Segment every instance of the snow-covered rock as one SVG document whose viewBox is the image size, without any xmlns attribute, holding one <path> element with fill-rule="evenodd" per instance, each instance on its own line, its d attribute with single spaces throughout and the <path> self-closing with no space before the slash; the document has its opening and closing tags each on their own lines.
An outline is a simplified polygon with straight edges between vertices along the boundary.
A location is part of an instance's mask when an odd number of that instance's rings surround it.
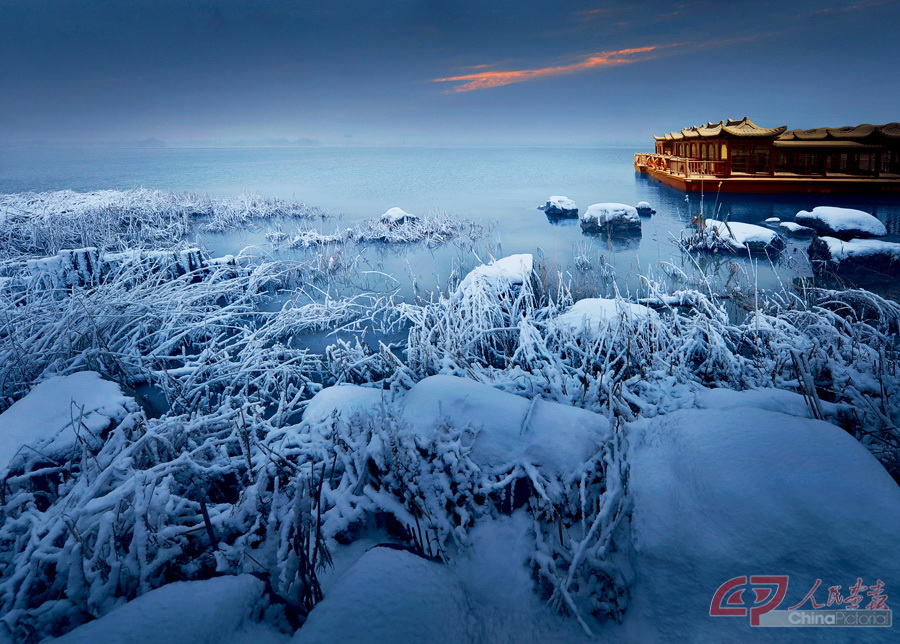
<svg viewBox="0 0 900 644">
<path fill-rule="evenodd" d="M 799 211 L 795 218 L 796 222 L 815 229 L 819 234 L 842 238 L 850 238 L 857 237 L 862 238 L 886 236 L 887 232 L 885 225 L 871 214 L 855 209 L 825 206 L 819 206 L 810 211 Z"/>
<path fill-rule="evenodd" d="M 776 225 L 780 223 L 781 222 L 780 218 L 776 217 L 770 217 L 765 220 L 765 223 L 771 225 Z"/>
<path fill-rule="evenodd" d="M 100 440 L 100 435 L 113 424 L 122 421 L 129 413 L 138 411 L 138 403 L 123 393 L 118 384 L 105 380 L 97 372 L 86 371 L 64 376 L 53 377 L 37 385 L 25 396 L 0 415 L 0 476 L 16 466 L 18 456 L 23 452 L 30 458 L 39 453 L 46 458 L 66 457 L 79 438 L 94 443 Z"/>
<path fill-rule="evenodd" d="M 639 215 L 644 216 L 649 216 L 657 213 L 647 201 L 639 201 L 635 207 Z"/>
<path fill-rule="evenodd" d="M 470 606 L 463 586 L 451 567 L 419 557 L 409 552 L 377 546 L 367 552 L 336 581 L 326 597 L 311 612 L 307 621 L 291 640 L 291 644 L 324 644 L 362 642 L 374 644 L 395 644 L 403 642 L 473 642 L 473 623 Z"/>
<path fill-rule="evenodd" d="M 514 254 L 476 267 L 466 275 L 460 283 L 456 291 L 457 296 L 463 296 L 477 290 L 502 291 L 517 285 L 521 285 L 530 280 L 533 273 L 533 256 L 529 254 Z"/>
<path fill-rule="evenodd" d="M 578 217 L 578 208 L 575 202 L 569 198 L 564 196 L 551 196 L 544 205 L 537 207 L 547 215 L 553 217 Z"/>
<path fill-rule="evenodd" d="M 900 260 L 900 243 L 868 239 L 855 239 L 846 241 L 826 236 L 815 238 L 811 243 L 808 250 L 809 257 L 814 268 L 847 271 L 861 269 L 892 270 Z"/>
<path fill-rule="evenodd" d="M 791 235 L 799 237 L 816 235 L 816 231 L 812 228 L 798 224 L 794 222 L 780 222 L 779 228 Z"/>
<path fill-rule="evenodd" d="M 629 205 L 617 203 L 598 203 L 590 206 L 580 217 L 580 221 L 583 231 L 593 234 L 639 234 L 641 230 L 641 221 L 637 209 Z"/>
<path fill-rule="evenodd" d="M 630 488 L 634 504 L 632 527 L 636 581 L 622 631 L 615 633 L 624 641 L 713 641 L 778 640 L 777 629 L 752 628 L 747 617 L 708 617 L 712 596 L 721 583 L 740 575 L 788 575 L 790 580 L 781 610 L 800 602 L 819 578 L 822 582 L 815 599 L 826 602 L 829 586 L 840 585 L 847 589 L 860 577 L 866 585 L 900 578 L 900 489 L 866 448 L 842 429 L 825 422 L 757 408 L 761 398 L 752 391 L 741 406 L 741 393 L 731 392 L 727 409 L 682 410 L 629 425 Z M 810 641 L 820 641 L 828 629 L 794 629 Z M 881 629 L 858 629 L 860 641 L 879 641 Z M 750 590 L 743 594 L 748 606 L 756 603 Z M 785 401 L 782 409 L 799 408 L 795 400 Z M 834 633 L 835 641 L 843 641 L 847 635 Z"/>
<path fill-rule="evenodd" d="M 400 225 L 412 221 L 417 220 L 418 216 L 407 212 L 398 207 L 392 207 L 380 216 L 380 220 L 384 223 L 395 225 Z"/>
<path fill-rule="evenodd" d="M 314 425 L 324 423 L 331 423 L 336 420 L 346 421 L 358 414 L 368 414 L 382 405 L 388 392 L 376 388 L 347 384 L 341 384 L 322 389 L 308 403 L 303 415 L 303 423 L 307 425 Z"/>
<path fill-rule="evenodd" d="M 471 454 L 473 461 L 481 468 L 503 470 L 516 465 L 532 465 L 541 469 L 545 476 L 554 474 L 564 478 L 579 470 L 597 451 L 601 442 L 610 435 L 609 422 L 605 417 L 585 410 L 537 398 L 532 400 L 501 391 L 490 386 L 459 377 L 438 375 L 426 378 L 415 385 L 406 396 L 402 416 L 410 431 L 426 440 L 448 424 L 461 428 L 470 427 L 473 431 Z"/>
<path fill-rule="evenodd" d="M 576 302 L 567 310 L 552 320 L 551 324 L 558 328 L 563 328 L 574 333 L 586 332 L 592 336 L 603 332 L 612 326 L 618 327 L 622 324 L 634 325 L 643 320 L 659 317 L 657 313 L 646 306 L 627 302 L 621 299 L 586 298 Z"/>
<path fill-rule="evenodd" d="M 115 609 L 98 619 L 83 625 L 59 638 L 46 640 L 47 644 L 95 644 L 100 642 L 138 644 L 238 644 L 246 642 L 272 643 L 285 642 L 288 638 L 273 627 L 255 622 L 252 618 L 265 604 L 264 583 L 253 575 L 224 576 L 200 581 L 174 582 L 151 591 Z"/>
<path fill-rule="evenodd" d="M 784 249 L 786 245 L 783 238 L 775 231 L 765 227 L 739 222 L 727 222 L 706 218 L 703 230 L 700 234 L 710 249 L 722 248 L 735 252 L 772 253 L 779 252 Z"/>
</svg>

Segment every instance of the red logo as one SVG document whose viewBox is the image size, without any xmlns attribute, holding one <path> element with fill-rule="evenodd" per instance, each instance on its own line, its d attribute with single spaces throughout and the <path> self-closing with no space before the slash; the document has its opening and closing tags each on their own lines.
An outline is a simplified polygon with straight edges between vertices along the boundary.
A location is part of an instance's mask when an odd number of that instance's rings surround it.
<svg viewBox="0 0 900 644">
<path fill-rule="evenodd" d="M 884 582 L 879 579 L 868 587 L 859 576 L 845 591 L 843 585 L 828 586 L 826 602 L 817 601 L 816 594 L 822 584 L 822 579 L 817 579 L 812 587 L 800 601 L 784 610 L 779 610 L 766 618 L 764 626 L 892 626 L 892 618 Z M 735 577 L 725 582 L 716 590 L 710 605 L 709 615 L 715 617 L 749 617 L 750 626 L 760 626 L 760 617 L 777 609 L 786 597 L 789 579 L 787 575 L 755 575 Z"/>
<path fill-rule="evenodd" d="M 749 577 L 745 576 L 736 577 L 723 583 L 714 594 L 709 611 L 710 616 L 734 616 L 741 617 L 749 615 L 751 626 L 759 626 L 759 620 L 760 616 L 776 608 L 785 598 L 788 586 L 788 576 L 780 575 L 754 575 Z M 748 588 L 753 591 L 754 600 L 748 609 L 743 595 Z"/>
</svg>

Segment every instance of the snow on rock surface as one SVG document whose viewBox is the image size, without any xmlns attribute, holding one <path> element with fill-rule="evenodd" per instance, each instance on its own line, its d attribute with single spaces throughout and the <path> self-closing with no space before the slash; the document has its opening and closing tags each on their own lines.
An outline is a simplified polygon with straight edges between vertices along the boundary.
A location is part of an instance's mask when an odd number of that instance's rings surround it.
<svg viewBox="0 0 900 644">
<path fill-rule="evenodd" d="M 575 472 L 598 451 L 600 443 L 610 434 L 608 419 L 595 413 L 538 398 L 531 400 L 498 390 L 488 385 L 453 376 L 438 375 L 421 380 L 406 395 L 402 417 L 417 436 L 427 439 L 449 423 L 458 427 L 470 426 L 474 431 L 470 456 L 479 467 L 502 469 L 519 464 L 535 465 L 545 474 L 556 474 L 564 477 Z"/>
<path fill-rule="evenodd" d="M 844 238 L 859 237 L 879 237 L 887 235 L 887 230 L 884 224 L 871 214 L 854 209 L 826 206 L 819 206 L 810 211 L 799 211 L 795 218 L 797 223 L 810 227 L 822 234 Z"/>
<path fill-rule="evenodd" d="M 446 565 L 422 559 L 411 553 L 380 547 L 370 549 L 326 591 L 325 599 L 313 609 L 307 622 L 295 635 L 290 644 L 427 642 L 513 644 L 524 642 L 562 642 L 576 644 L 592 642 L 573 620 L 558 614 L 534 592 L 528 559 L 532 549 L 532 518 L 521 510 L 510 515 L 482 521 L 471 530 L 471 546 Z"/>
<path fill-rule="evenodd" d="M 811 236 L 816 233 L 815 229 L 792 222 L 781 222 L 778 226 L 790 234 L 798 236 Z"/>
<path fill-rule="evenodd" d="M 471 609 L 461 582 L 451 567 L 422 558 L 405 551 L 377 547 L 368 551 L 336 582 L 326 598 L 313 609 L 308 620 L 291 640 L 291 644 L 320 644 L 347 643 L 396 644 L 404 642 L 472 642 L 474 625 L 470 616 Z"/>
<path fill-rule="evenodd" d="M 264 605 L 264 583 L 254 576 L 245 574 L 236 576 L 224 576 L 200 581 L 174 582 L 151 591 L 115 609 L 98 619 L 83 625 L 59 638 L 44 641 L 48 644 L 95 644 L 99 643 L 158 644 L 237 644 L 245 642 L 267 643 L 284 642 L 287 638 L 272 627 L 256 623 L 252 619 L 253 613 Z"/>
<path fill-rule="evenodd" d="M 623 322 L 633 324 L 645 319 L 658 317 L 657 313 L 646 306 L 627 302 L 621 299 L 586 298 L 576 302 L 566 311 L 552 320 L 551 324 L 578 333 L 585 330 L 594 335 L 613 325 L 618 325 Z"/>
<path fill-rule="evenodd" d="M 465 295 L 470 293 L 474 290 L 505 290 L 513 286 L 523 284 L 532 278 L 533 266 L 533 256 L 529 254 L 515 254 L 476 267 L 466 275 L 457 288 L 456 295 Z"/>
<path fill-rule="evenodd" d="M 575 202 L 566 196 L 551 196 L 544 205 L 539 207 L 547 216 L 570 217 L 578 217 L 578 208 Z"/>
<path fill-rule="evenodd" d="M 647 201 L 639 201 L 635 207 L 639 214 L 643 216 L 648 216 L 656 213 L 652 206 Z"/>
<path fill-rule="evenodd" d="M 777 217 L 770 217 L 765 220 L 765 223 L 774 225 L 775 224 L 779 224 L 781 220 Z"/>
<path fill-rule="evenodd" d="M 865 584 L 900 579 L 900 489 L 866 448 L 840 428 L 827 423 L 758 408 L 762 397 L 755 392 L 729 393 L 726 409 L 683 410 L 629 425 L 630 486 L 634 502 L 632 534 L 637 579 L 622 631 L 606 631 L 633 641 L 742 641 L 751 636 L 770 642 L 785 636 L 776 629 L 750 628 L 747 618 L 708 618 L 711 599 L 719 585 L 739 575 L 789 575 L 789 585 L 782 609 L 800 602 L 818 578 L 823 580 L 816 601 L 825 602 L 830 585 L 851 586 L 860 576 Z M 796 629 L 790 634 L 799 638 L 843 640 L 847 635 L 824 629 Z M 879 641 L 878 629 L 858 629 L 859 641 Z M 771 403 L 785 410 L 801 410 L 795 398 Z"/>
<path fill-rule="evenodd" d="M 890 269 L 896 262 L 900 261 L 900 243 L 866 239 L 854 239 L 847 241 L 825 236 L 817 238 L 809 245 L 808 253 L 813 267 L 820 269 L 824 267 L 843 270 L 866 269 Z"/>
<path fill-rule="evenodd" d="M 118 384 L 105 380 L 97 372 L 86 371 L 64 376 L 53 377 L 37 385 L 25 396 L 0 415 L 0 474 L 13 466 L 17 453 L 25 449 L 31 457 L 36 451 L 50 458 L 63 455 L 75 445 L 79 435 L 84 439 L 96 441 L 102 431 L 114 423 L 123 420 L 128 413 L 138 411 L 138 405 L 133 399 L 123 394 Z"/>
<path fill-rule="evenodd" d="M 641 232 L 641 221 L 637 209 L 629 205 L 618 203 L 600 203 L 591 205 L 581 216 L 580 221 L 583 230 L 593 234 L 634 234 Z"/>
<path fill-rule="evenodd" d="M 784 248 L 784 241 L 777 232 L 765 227 L 739 222 L 727 222 L 706 218 L 704 234 L 708 241 L 723 245 L 734 252 L 747 251 L 755 252 L 778 251 Z"/>
<path fill-rule="evenodd" d="M 347 420 L 355 414 L 367 414 L 381 405 L 386 392 L 380 389 L 347 384 L 342 384 L 324 388 L 310 400 L 304 412 L 303 422 L 309 424 L 327 423 L 335 419 Z"/>
<path fill-rule="evenodd" d="M 407 212 L 398 207 L 392 207 L 382 214 L 380 218 L 382 222 L 397 225 L 418 219 L 418 216 Z"/>
</svg>

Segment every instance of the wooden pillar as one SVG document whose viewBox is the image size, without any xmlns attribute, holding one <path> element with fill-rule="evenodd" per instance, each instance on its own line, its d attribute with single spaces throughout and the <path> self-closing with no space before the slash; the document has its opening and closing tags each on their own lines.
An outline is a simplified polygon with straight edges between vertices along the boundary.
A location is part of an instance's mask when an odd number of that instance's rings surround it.
<svg viewBox="0 0 900 644">
<path fill-rule="evenodd" d="M 769 144 L 769 160 L 768 167 L 767 171 L 770 176 L 774 176 L 775 172 L 776 158 L 777 149 L 773 145 Z"/>
</svg>

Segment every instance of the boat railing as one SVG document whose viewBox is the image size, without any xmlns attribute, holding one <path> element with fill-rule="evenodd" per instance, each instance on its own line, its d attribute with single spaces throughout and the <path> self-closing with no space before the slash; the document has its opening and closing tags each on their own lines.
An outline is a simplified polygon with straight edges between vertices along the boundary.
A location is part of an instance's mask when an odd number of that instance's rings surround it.
<svg viewBox="0 0 900 644">
<path fill-rule="evenodd" d="M 636 166 L 643 166 L 649 169 L 662 171 L 683 177 L 706 176 L 726 177 L 730 175 L 729 163 L 724 160 L 702 160 L 650 153 L 636 153 L 634 162 Z"/>
</svg>

